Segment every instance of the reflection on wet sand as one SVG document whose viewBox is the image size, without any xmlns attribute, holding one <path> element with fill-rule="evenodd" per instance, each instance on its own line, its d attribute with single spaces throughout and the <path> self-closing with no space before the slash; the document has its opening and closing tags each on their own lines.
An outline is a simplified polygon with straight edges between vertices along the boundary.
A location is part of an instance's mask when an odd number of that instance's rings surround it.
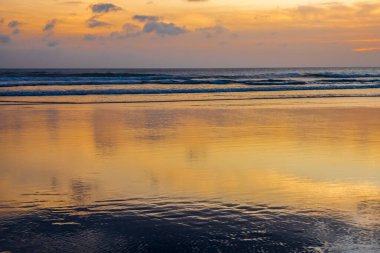
<svg viewBox="0 0 380 253">
<path fill-rule="evenodd" d="M 14 220 L 5 227 L 16 229 L 28 209 L 38 213 L 44 210 L 50 218 L 39 215 L 38 224 L 51 218 L 54 224 L 80 224 L 91 227 L 91 219 L 97 220 L 95 215 L 107 215 L 107 223 L 114 231 L 116 222 L 108 217 L 125 217 L 120 223 L 140 229 L 141 233 L 153 230 L 155 226 L 184 225 L 190 229 L 201 228 L 217 229 L 217 234 L 229 228 L 216 226 L 226 223 L 234 227 L 232 233 L 253 232 L 247 238 L 260 240 L 260 233 L 276 233 L 289 233 L 287 226 L 303 229 L 312 229 L 309 235 L 303 235 L 305 245 L 323 247 L 320 242 L 334 234 L 336 242 L 346 236 L 354 246 L 366 247 L 371 250 L 379 246 L 380 166 L 380 107 L 324 108 L 317 107 L 280 109 L 276 108 L 232 107 L 190 107 L 175 105 L 171 108 L 164 108 L 112 105 L 47 105 L 30 107 L 4 106 L 0 112 L 0 156 L 1 160 L 0 181 L 0 215 Z M 150 248 L 144 242 L 136 241 L 138 237 L 119 228 L 120 236 L 125 232 L 130 236 L 130 243 Z M 364 241 L 360 243 L 352 243 L 354 231 L 358 232 Z M 265 240 L 280 243 L 284 240 L 266 235 Z M 78 235 L 89 231 L 76 228 Z M 287 249 L 300 249 L 297 245 L 289 246 Z M 298 232 L 290 238 L 302 238 Z M 202 219 L 210 220 L 210 224 L 202 223 Z M 342 234 L 334 226 L 342 226 Z M 228 242 L 233 242 L 232 238 L 223 238 Z M 171 235 L 172 230 L 168 227 L 166 232 Z M 137 222 L 144 217 L 150 220 Z M 237 249 L 246 249 L 241 244 Z"/>
</svg>

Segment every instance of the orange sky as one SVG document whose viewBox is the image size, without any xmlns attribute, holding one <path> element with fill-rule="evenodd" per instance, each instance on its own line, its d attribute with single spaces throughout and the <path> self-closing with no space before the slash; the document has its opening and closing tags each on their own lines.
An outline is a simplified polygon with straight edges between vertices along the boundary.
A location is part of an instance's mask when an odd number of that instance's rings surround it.
<svg viewBox="0 0 380 253">
<path fill-rule="evenodd" d="M 338 66 L 380 66 L 380 1 L 364 0 L 359 2 L 353 1 L 345 1 L 329 2 L 317 0 L 304 1 L 300 0 L 288 1 L 269 0 L 264 2 L 247 0 L 234 1 L 230 0 L 148 0 L 144 1 L 138 0 L 71 1 L 67 0 L 0 0 L 0 67 L 235 67 Z"/>
</svg>

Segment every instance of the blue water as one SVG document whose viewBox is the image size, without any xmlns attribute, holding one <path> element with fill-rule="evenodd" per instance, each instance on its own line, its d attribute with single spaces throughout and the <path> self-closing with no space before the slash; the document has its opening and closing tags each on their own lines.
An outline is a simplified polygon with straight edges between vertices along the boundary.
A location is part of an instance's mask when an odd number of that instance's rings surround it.
<svg viewBox="0 0 380 253">
<path fill-rule="evenodd" d="M 379 96 L 380 80 L 380 68 L 291 68 L 287 69 L 78 69 L 60 69 L 16 70 L 10 69 L 0 70 L 0 97 L 14 97 L 81 96 L 89 95 L 98 96 L 108 96 L 108 101 L 113 101 L 119 95 L 159 95 L 192 94 L 190 98 L 197 98 L 197 94 L 235 93 L 243 93 L 255 96 L 259 92 L 267 92 L 273 98 L 279 97 L 284 98 L 300 97 Z M 294 91 L 290 93 L 281 94 L 288 91 Z M 96 96 L 93 101 L 97 101 Z"/>
</svg>

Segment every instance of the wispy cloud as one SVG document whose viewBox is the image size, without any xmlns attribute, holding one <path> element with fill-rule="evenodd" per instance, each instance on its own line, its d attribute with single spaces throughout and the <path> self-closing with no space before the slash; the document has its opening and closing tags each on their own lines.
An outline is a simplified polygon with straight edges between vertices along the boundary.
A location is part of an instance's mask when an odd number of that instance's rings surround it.
<svg viewBox="0 0 380 253">
<path fill-rule="evenodd" d="M 84 36 L 83 34 L 83 39 L 87 41 L 90 41 L 97 40 L 99 36 L 90 34 L 85 34 Z"/>
<path fill-rule="evenodd" d="M 14 35 L 20 34 L 21 32 L 21 30 L 17 28 L 13 30 L 12 33 Z"/>
<path fill-rule="evenodd" d="M 50 47 L 54 47 L 58 46 L 60 42 L 56 40 L 55 41 L 51 41 L 47 42 L 47 46 Z"/>
<path fill-rule="evenodd" d="M 356 39 L 350 40 L 350 42 L 357 43 L 375 43 L 380 42 L 380 38 L 370 38 L 366 39 Z"/>
<path fill-rule="evenodd" d="M 113 39 L 122 39 L 131 37 L 135 37 L 144 34 L 155 34 L 163 37 L 166 36 L 173 36 L 182 34 L 189 31 L 185 28 L 179 26 L 174 23 L 170 23 L 161 21 L 163 19 L 157 16 L 145 15 L 133 15 L 132 19 L 145 24 L 141 27 L 132 23 L 127 23 L 123 25 L 123 30 L 111 33 L 110 36 Z"/>
<path fill-rule="evenodd" d="M 378 11 L 380 10 L 380 3 L 376 3 L 358 2 L 350 5 L 337 2 L 328 2 L 330 3 L 315 4 L 301 5 L 294 9 L 283 9 L 281 13 L 277 13 L 281 18 L 281 15 L 285 15 L 284 17 L 290 18 L 289 21 L 295 21 L 300 19 L 304 20 L 303 26 L 307 22 L 318 22 L 319 24 L 315 23 L 315 25 L 335 25 L 333 26 L 342 25 L 347 25 L 347 23 L 352 23 L 352 20 L 362 20 L 368 22 L 374 21 L 379 19 Z"/>
<path fill-rule="evenodd" d="M 106 22 L 101 21 L 97 19 L 98 17 L 99 16 L 94 16 L 92 17 L 86 21 L 86 23 L 89 28 L 93 28 L 106 27 L 112 25 Z"/>
<path fill-rule="evenodd" d="M 88 34 L 84 34 L 86 35 L 83 35 L 83 40 L 86 41 L 104 41 L 105 39 L 105 37 L 101 35 Z"/>
<path fill-rule="evenodd" d="M 144 25 L 143 30 L 144 33 L 154 33 L 161 36 L 173 36 L 182 34 L 188 31 L 184 28 L 180 27 L 173 23 L 158 22 L 152 21 L 154 22 L 148 22 Z"/>
<path fill-rule="evenodd" d="M 72 5 L 76 5 L 83 4 L 83 2 L 79 1 L 67 1 L 63 2 L 63 4 Z"/>
<path fill-rule="evenodd" d="M 113 12 L 121 11 L 122 9 L 122 8 L 115 5 L 111 3 L 100 3 L 98 4 L 94 4 L 90 6 L 91 9 L 93 13 L 97 14 Z"/>
<path fill-rule="evenodd" d="M 135 37 L 142 34 L 141 28 L 138 26 L 134 24 L 130 23 L 127 23 L 123 25 L 123 27 L 122 31 L 114 32 L 110 34 L 110 38 L 115 39 L 123 39 L 133 37 Z"/>
<path fill-rule="evenodd" d="M 144 33 L 151 33 L 156 34 L 162 36 L 172 36 L 181 34 L 186 32 L 188 31 L 184 28 L 179 26 L 173 23 L 169 23 L 161 21 L 160 22 L 161 18 L 157 16 L 145 15 L 137 15 L 133 16 L 134 21 L 135 20 L 144 23 L 144 25 L 141 32 Z M 124 29 L 125 31 L 125 26 Z"/>
<path fill-rule="evenodd" d="M 223 25 L 219 24 L 216 25 L 211 27 L 206 27 L 197 29 L 196 31 L 200 32 L 204 34 L 209 38 L 225 33 L 229 29 L 226 29 Z"/>
<path fill-rule="evenodd" d="M 133 16 L 133 19 L 138 21 L 141 22 L 151 22 L 158 21 L 160 18 L 157 16 L 141 15 L 137 15 Z"/>
<path fill-rule="evenodd" d="M 16 35 L 21 33 L 21 30 L 17 27 L 19 27 L 24 23 L 19 22 L 21 21 L 14 20 L 12 21 L 10 21 L 7 26 L 11 29 L 13 29 L 12 34 L 12 35 Z"/>
<path fill-rule="evenodd" d="M 48 21 L 46 25 L 44 26 L 43 31 L 46 32 L 53 32 L 58 22 L 58 20 L 57 19 L 53 19 L 53 20 Z"/>
<path fill-rule="evenodd" d="M 16 20 L 14 20 L 10 22 L 9 21 L 8 26 L 10 28 L 15 28 L 21 25 L 22 23 Z"/>
<path fill-rule="evenodd" d="M 356 52 L 365 52 L 376 51 L 380 51 L 380 47 L 369 47 L 365 48 L 354 48 L 353 51 Z"/>
</svg>

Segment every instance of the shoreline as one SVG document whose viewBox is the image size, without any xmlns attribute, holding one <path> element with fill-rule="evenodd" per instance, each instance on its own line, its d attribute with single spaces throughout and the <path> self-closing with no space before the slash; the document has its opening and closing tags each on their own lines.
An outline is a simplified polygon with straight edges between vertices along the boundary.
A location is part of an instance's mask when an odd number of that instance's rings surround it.
<svg viewBox="0 0 380 253">
<path fill-rule="evenodd" d="M 17 106 L 70 106 L 105 106 L 118 105 L 121 107 L 135 107 L 137 108 L 141 106 L 145 107 L 158 106 L 159 108 L 176 107 L 225 107 L 248 106 L 254 108 L 293 108 L 326 107 L 336 108 L 359 107 L 380 107 L 380 98 L 377 94 L 373 96 L 346 96 L 324 97 L 312 97 L 282 98 L 278 97 L 274 98 L 215 98 L 206 100 L 202 99 L 174 100 L 169 100 L 117 101 L 43 101 L 38 101 L 0 100 L 0 107 Z"/>
</svg>

